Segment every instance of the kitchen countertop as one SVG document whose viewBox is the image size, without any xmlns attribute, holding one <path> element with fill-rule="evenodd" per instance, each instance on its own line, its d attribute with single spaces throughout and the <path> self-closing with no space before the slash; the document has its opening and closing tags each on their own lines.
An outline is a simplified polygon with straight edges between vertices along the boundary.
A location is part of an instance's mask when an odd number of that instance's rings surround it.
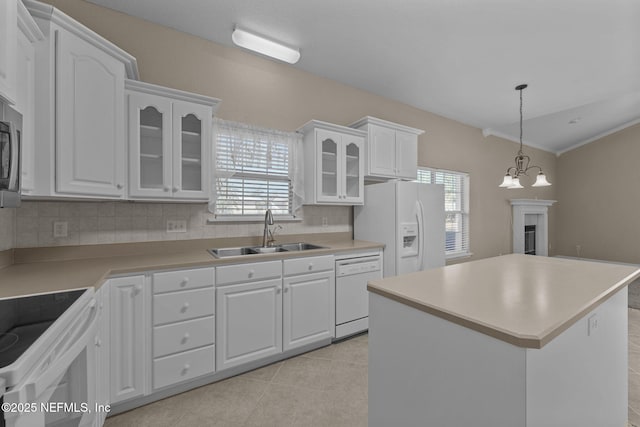
<svg viewBox="0 0 640 427">
<path fill-rule="evenodd" d="M 593 309 L 640 276 L 640 269 L 624 265 L 514 254 L 458 264 L 370 282 L 367 289 L 372 292 L 520 347 L 531 348 L 541 348 Z"/>
<path fill-rule="evenodd" d="M 207 241 L 191 241 L 193 248 L 186 248 L 185 242 L 160 242 L 157 246 L 162 246 L 164 250 L 160 252 L 156 250 L 151 253 L 126 253 L 128 245 L 95 245 L 84 250 L 96 256 L 92 258 L 84 258 L 79 255 L 74 259 L 64 259 L 71 253 L 83 250 L 82 246 L 76 249 L 58 248 L 34 249 L 27 255 L 21 252 L 17 263 L 0 269 L 0 299 L 4 298 L 90 287 L 98 287 L 110 276 L 158 270 L 179 269 L 265 261 L 334 254 L 344 252 L 383 248 L 382 244 L 372 242 L 315 238 L 305 240 L 327 248 L 293 252 L 283 252 L 216 259 L 206 249 L 220 246 L 208 246 Z M 234 247 L 228 238 L 224 243 L 225 247 Z M 242 241 L 236 245 L 247 244 Z M 124 249 L 114 251 L 115 247 Z"/>
</svg>

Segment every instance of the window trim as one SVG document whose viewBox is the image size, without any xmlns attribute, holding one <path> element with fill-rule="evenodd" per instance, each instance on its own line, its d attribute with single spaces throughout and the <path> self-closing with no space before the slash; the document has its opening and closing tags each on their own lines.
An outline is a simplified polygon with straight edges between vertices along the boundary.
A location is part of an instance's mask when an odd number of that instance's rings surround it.
<svg viewBox="0 0 640 427">
<path fill-rule="evenodd" d="M 473 254 L 470 250 L 470 214 L 469 210 L 470 194 L 470 178 L 469 173 L 466 172 L 435 168 L 424 166 L 418 166 L 418 170 L 433 172 L 439 172 L 461 176 L 464 181 L 462 191 L 461 210 L 444 211 L 447 213 L 457 213 L 462 215 L 462 226 L 466 232 L 466 248 L 461 250 L 445 251 L 445 260 L 453 260 L 471 257 Z M 416 178 L 416 182 L 421 182 Z"/>
</svg>

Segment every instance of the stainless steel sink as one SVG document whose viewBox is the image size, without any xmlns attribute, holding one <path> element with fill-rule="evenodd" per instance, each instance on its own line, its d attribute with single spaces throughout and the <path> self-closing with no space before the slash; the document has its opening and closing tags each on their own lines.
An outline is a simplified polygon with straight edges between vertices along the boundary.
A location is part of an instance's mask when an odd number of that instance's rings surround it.
<svg viewBox="0 0 640 427">
<path fill-rule="evenodd" d="M 291 243 L 279 245 L 281 247 L 287 251 L 301 251 L 317 249 L 324 249 L 325 247 L 308 243 L 303 242 L 299 242 L 297 243 Z"/>
<path fill-rule="evenodd" d="M 292 251 L 290 252 L 318 249 L 324 249 L 325 247 L 303 242 L 299 242 L 297 243 L 291 243 L 278 245 L 269 247 L 256 246 L 229 248 L 216 248 L 207 250 L 215 257 L 220 258 L 231 257 L 269 253 L 284 252 Z"/>
<path fill-rule="evenodd" d="M 274 246 L 270 247 L 252 247 L 248 249 L 255 253 L 269 253 L 282 252 L 286 252 L 287 250 L 282 248 L 281 246 Z"/>
<path fill-rule="evenodd" d="M 234 256 L 238 256 L 254 254 L 256 253 L 252 251 L 250 247 L 238 247 L 236 248 L 217 248 L 208 250 L 213 256 L 217 258 L 221 258 Z"/>
</svg>

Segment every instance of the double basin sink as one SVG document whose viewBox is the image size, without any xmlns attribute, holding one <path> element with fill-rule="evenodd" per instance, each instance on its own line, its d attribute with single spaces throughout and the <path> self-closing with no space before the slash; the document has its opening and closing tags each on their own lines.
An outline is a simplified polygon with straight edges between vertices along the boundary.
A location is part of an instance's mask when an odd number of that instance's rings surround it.
<svg viewBox="0 0 640 427">
<path fill-rule="evenodd" d="M 293 252 L 317 249 L 325 249 L 325 247 L 303 242 L 299 242 L 297 243 L 289 243 L 266 247 L 260 246 L 241 247 L 229 248 L 217 248 L 208 250 L 214 257 L 219 258 L 260 254 L 282 252 Z"/>
</svg>

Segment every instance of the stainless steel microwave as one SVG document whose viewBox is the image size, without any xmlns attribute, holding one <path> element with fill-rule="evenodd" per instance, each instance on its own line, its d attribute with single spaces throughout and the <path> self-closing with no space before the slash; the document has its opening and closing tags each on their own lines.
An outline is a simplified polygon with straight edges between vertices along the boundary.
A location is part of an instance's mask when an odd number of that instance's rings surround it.
<svg viewBox="0 0 640 427">
<path fill-rule="evenodd" d="M 0 102 L 0 208 L 10 207 L 18 207 L 20 204 L 20 181 L 21 147 L 22 115 L 7 105 Z"/>
</svg>

